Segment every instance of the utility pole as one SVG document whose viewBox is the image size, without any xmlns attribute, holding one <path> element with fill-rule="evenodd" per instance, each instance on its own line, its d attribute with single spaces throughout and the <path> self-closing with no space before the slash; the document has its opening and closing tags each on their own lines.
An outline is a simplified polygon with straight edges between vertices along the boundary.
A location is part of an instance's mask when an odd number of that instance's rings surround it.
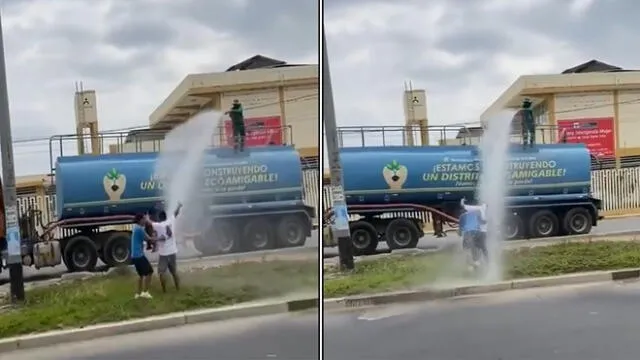
<svg viewBox="0 0 640 360">
<path fill-rule="evenodd" d="M 5 234 L 8 255 L 7 262 L 9 266 L 11 298 L 13 302 L 24 301 L 25 297 L 22 261 L 20 233 L 18 219 L 16 185 L 13 150 L 7 84 L 4 44 L 2 28 L 1 13 L 0 14 L 0 144 L 2 165 L 4 205 L 6 229 Z"/>
<path fill-rule="evenodd" d="M 323 52 L 322 65 L 322 82 L 323 92 L 322 101 L 325 133 L 331 178 L 332 200 L 335 220 L 331 229 L 333 238 L 337 238 L 339 251 L 340 267 L 343 270 L 350 270 L 354 269 L 354 265 L 353 250 L 350 235 L 348 213 L 344 193 L 343 174 L 338 144 L 337 128 L 330 72 L 324 28 L 324 24 L 322 30 L 322 48 Z"/>
</svg>

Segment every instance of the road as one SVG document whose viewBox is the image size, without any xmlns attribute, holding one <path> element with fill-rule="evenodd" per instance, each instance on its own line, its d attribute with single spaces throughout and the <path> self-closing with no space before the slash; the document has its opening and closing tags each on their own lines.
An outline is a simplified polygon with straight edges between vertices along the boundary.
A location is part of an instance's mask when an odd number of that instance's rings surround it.
<svg viewBox="0 0 640 360">
<path fill-rule="evenodd" d="M 638 337 L 640 330 L 640 283 L 617 283 L 609 282 L 566 287 L 524 290 L 409 305 L 384 307 L 325 314 L 324 327 L 324 359 L 329 360 L 383 359 L 494 360 L 526 359 L 531 360 L 622 360 L 637 359 L 640 352 Z"/>
<path fill-rule="evenodd" d="M 37 270 L 32 267 L 24 267 L 24 276 L 27 281 L 34 281 L 58 277 L 67 272 L 65 265 L 58 265 L 59 266 Z M 179 255 L 180 259 L 193 259 L 199 257 L 200 253 L 190 244 L 179 244 Z M 312 235 L 305 244 L 305 248 L 313 247 L 317 247 L 319 235 L 317 230 L 313 230 Z M 0 275 L 0 285 L 9 282 L 9 276 L 8 271 L 3 271 Z M 158 257 L 157 253 L 148 253 L 149 260 L 156 263 Z M 253 253 L 245 253 L 244 256 L 251 257 Z M 105 266 L 99 260 L 98 266 Z M 294 249 L 283 249 L 283 251 L 290 251 Z"/>
<path fill-rule="evenodd" d="M 111 360 L 115 359 L 138 360 L 192 360 L 215 359 L 233 360 L 262 359 L 296 360 L 305 359 L 319 359 L 319 333 L 317 312 L 296 314 L 269 316 L 199 324 L 170 329 L 123 335 L 77 343 L 63 344 L 51 347 L 18 351 L 0 355 L 3 360 Z"/>
<path fill-rule="evenodd" d="M 604 220 L 596 227 L 592 229 L 591 234 L 595 235 L 619 232 L 624 231 L 632 231 L 636 230 L 640 231 L 640 217 L 630 217 L 628 218 L 623 218 Z M 443 247 L 449 247 L 461 243 L 460 237 L 454 232 L 449 232 L 447 236 L 443 238 L 436 238 L 430 235 L 423 237 L 419 242 L 417 247 L 420 249 L 437 249 Z M 325 248 L 324 251 L 325 256 L 337 256 L 338 252 L 337 247 L 335 248 Z M 384 252 L 389 250 L 385 243 L 380 243 L 378 247 L 378 252 Z"/>
</svg>

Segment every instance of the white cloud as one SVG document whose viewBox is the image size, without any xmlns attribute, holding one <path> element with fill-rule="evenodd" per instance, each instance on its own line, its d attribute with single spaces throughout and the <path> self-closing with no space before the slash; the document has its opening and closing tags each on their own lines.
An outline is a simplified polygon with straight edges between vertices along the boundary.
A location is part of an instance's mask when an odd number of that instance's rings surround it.
<svg viewBox="0 0 640 360">
<path fill-rule="evenodd" d="M 629 47 L 635 40 L 633 32 L 620 30 L 635 28 L 640 4 L 616 0 L 562 2 L 547 0 L 501 0 L 481 1 L 459 0 L 429 2 L 409 0 L 386 2 L 359 0 L 325 0 L 325 24 L 333 79 L 338 125 L 402 125 L 404 121 L 402 100 L 403 82 L 411 80 L 414 88 L 427 89 L 428 115 L 431 125 L 444 125 L 478 121 L 480 114 L 520 75 L 542 73 L 559 73 L 565 69 L 595 58 L 622 67 L 633 68 L 639 51 Z M 571 21 L 566 18 L 573 13 Z"/>
<path fill-rule="evenodd" d="M 92 0 L 3 0 L 3 18 L 13 135 L 14 140 L 45 137 L 75 131 L 73 103 L 74 82 L 83 81 L 85 89 L 96 89 L 99 121 L 101 130 L 124 128 L 148 124 L 148 116 L 188 73 L 220 71 L 257 53 L 291 62 L 317 63 L 317 3 L 274 0 L 268 2 L 186 0 L 179 2 L 164 0 Z M 39 143 L 18 143 L 15 148 L 17 174 L 49 172 L 49 154 L 47 140 Z"/>
</svg>

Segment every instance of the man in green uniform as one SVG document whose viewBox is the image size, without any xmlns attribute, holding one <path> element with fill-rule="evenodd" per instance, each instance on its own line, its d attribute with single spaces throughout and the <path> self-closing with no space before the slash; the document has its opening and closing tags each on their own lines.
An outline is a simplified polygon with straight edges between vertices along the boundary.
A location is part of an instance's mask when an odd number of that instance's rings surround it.
<svg viewBox="0 0 640 360">
<path fill-rule="evenodd" d="M 532 102 L 527 98 L 523 99 L 522 107 L 520 112 L 522 131 L 523 145 L 525 148 L 528 144 L 531 148 L 535 143 L 535 120 L 533 114 L 532 106 Z"/>
<path fill-rule="evenodd" d="M 237 99 L 233 100 L 231 109 L 226 114 L 230 115 L 232 127 L 234 140 L 234 151 L 243 151 L 246 132 L 245 131 L 245 126 L 244 122 L 243 109 L 241 103 Z"/>
</svg>

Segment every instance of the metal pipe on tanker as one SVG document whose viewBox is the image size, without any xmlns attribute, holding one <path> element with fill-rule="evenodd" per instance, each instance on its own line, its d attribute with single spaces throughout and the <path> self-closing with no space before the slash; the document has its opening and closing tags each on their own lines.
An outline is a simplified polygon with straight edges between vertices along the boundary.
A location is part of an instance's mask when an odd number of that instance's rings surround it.
<svg viewBox="0 0 640 360">
<path fill-rule="evenodd" d="M 12 301 L 24 301 L 25 295 L 22 262 L 20 233 L 19 228 L 17 205 L 16 183 L 13 152 L 13 146 L 11 130 L 9 105 L 8 98 L 7 82 L 2 25 L 2 15 L 0 12 L 0 145 L 2 161 L 3 184 L 6 228 L 5 235 L 7 246 L 7 261 L 10 273 L 10 283 L 11 297 Z"/>
<path fill-rule="evenodd" d="M 338 245 L 340 264 L 341 270 L 350 270 L 354 269 L 354 260 L 349 228 L 349 222 L 346 203 L 344 193 L 343 174 L 338 145 L 337 126 L 336 122 L 331 80 L 324 28 L 323 24 L 322 33 L 322 49 L 323 53 L 322 64 L 322 83 L 323 91 L 322 100 L 325 135 L 329 159 L 334 215 L 335 220 L 331 230 L 333 237 L 338 240 Z"/>
</svg>

